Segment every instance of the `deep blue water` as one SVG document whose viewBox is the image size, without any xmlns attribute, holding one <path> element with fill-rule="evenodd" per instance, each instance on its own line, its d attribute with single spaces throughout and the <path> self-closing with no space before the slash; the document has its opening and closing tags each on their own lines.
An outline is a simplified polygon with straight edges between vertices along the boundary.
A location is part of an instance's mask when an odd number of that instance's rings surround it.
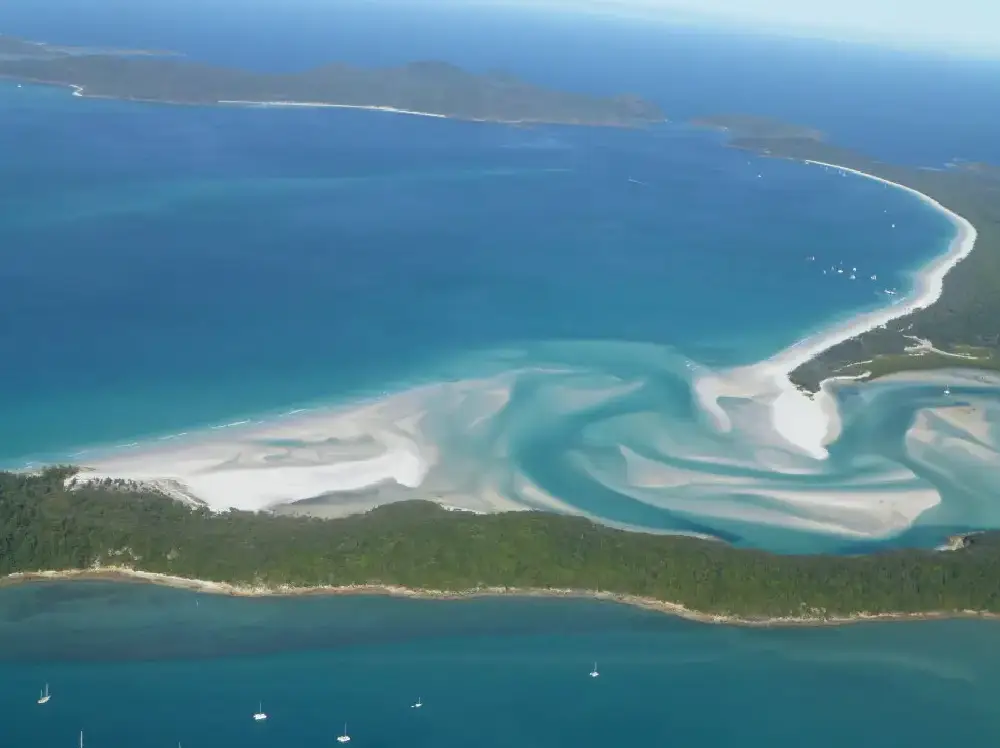
<svg viewBox="0 0 1000 748">
<path fill-rule="evenodd" d="M 127 585 L 76 583 L 7 588 L 0 593 L 0 699 L 5 716 L 0 731 L 4 745 L 72 746 L 83 728 L 88 746 L 224 746 L 329 745 L 347 721 L 353 744 L 364 746 L 594 746 L 598 745 L 825 746 L 896 744 L 923 745 L 982 741 L 1000 728 L 994 704 L 999 687 L 995 623 L 962 621 L 787 630 L 751 630 L 695 624 L 620 606 L 579 601 L 487 600 L 443 603 L 380 599 L 239 600 Z M 47 681 L 53 696 L 48 706 L 35 706 L 36 691 Z M 270 718 L 261 725 L 250 720 L 260 701 Z M 596 659 L 600 678 L 586 676 Z M 408 708 L 419 696 L 425 705 L 419 711 Z"/>
</svg>

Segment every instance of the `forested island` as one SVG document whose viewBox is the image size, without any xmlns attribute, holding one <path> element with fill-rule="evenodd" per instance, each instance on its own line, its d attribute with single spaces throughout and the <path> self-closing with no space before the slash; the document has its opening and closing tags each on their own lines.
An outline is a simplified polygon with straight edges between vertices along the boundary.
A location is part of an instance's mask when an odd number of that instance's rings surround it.
<svg viewBox="0 0 1000 748">
<path fill-rule="evenodd" d="M 40 474 L 0 473 L 0 577 L 46 570 L 98 569 L 118 566 L 172 576 L 278 591 L 287 585 L 299 588 L 361 585 L 470 593 L 485 589 L 589 591 L 678 605 L 702 618 L 754 622 L 818 622 L 869 615 L 1000 613 L 1000 533 L 984 533 L 957 539 L 950 551 L 895 551 L 863 556 L 787 556 L 732 547 L 719 541 L 616 530 L 576 517 L 536 512 L 516 512 L 486 515 L 446 510 L 431 502 L 415 501 L 392 504 L 339 520 L 240 512 L 214 513 L 121 483 L 87 484 L 71 490 L 64 486 L 73 469 L 54 468 Z"/>
<path fill-rule="evenodd" d="M 181 104 L 226 104 L 321 105 L 395 110 L 467 120 L 519 123 L 540 123 L 603 126 L 637 126 L 665 120 L 660 108 L 635 96 L 600 97 L 541 88 L 501 72 L 476 75 L 443 61 L 420 61 L 398 67 L 370 69 L 335 63 L 296 73 L 267 73 L 195 63 L 180 56 L 141 50 L 110 51 L 53 46 L 0 36 L 0 76 L 27 82 L 71 86 L 82 96 Z"/>
<path fill-rule="evenodd" d="M 727 115 L 694 120 L 694 124 L 727 131 L 731 146 L 773 157 L 819 161 L 862 171 L 918 190 L 971 221 L 979 233 L 972 253 L 947 274 L 940 299 L 930 306 L 893 320 L 882 329 L 872 330 L 832 347 L 794 371 L 791 378 L 801 389 L 816 392 L 821 381 L 833 375 L 868 375 L 869 379 L 900 371 L 964 367 L 1000 371 L 1000 277 L 1000 168 L 979 163 L 958 163 L 942 170 L 918 169 L 886 163 L 827 142 L 820 131 L 754 116 Z M 933 348 L 916 349 L 914 337 L 929 341 Z"/>
</svg>

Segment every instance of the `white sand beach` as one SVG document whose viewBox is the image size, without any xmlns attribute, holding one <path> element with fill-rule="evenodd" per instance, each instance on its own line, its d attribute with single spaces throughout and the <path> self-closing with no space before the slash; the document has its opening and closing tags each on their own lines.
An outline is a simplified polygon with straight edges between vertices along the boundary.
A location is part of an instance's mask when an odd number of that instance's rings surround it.
<svg viewBox="0 0 1000 748">
<path fill-rule="evenodd" d="M 447 115 L 417 111 L 385 106 L 359 105 L 353 105 L 318 102 L 272 101 L 230 100 L 220 100 L 215 103 L 222 105 L 229 105 L 255 107 L 277 107 L 350 109 L 385 112 L 443 119 L 448 119 Z"/>
<path fill-rule="evenodd" d="M 936 302 L 942 293 L 944 279 L 948 272 L 972 252 L 978 233 L 971 222 L 930 197 L 910 187 L 861 171 L 823 162 L 806 160 L 805 163 L 832 169 L 876 181 L 911 194 L 945 215 L 955 226 L 956 232 L 946 252 L 932 260 L 915 275 L 913 291 L 898 303 L 860 315 L 803 339 L 764 362 L 705 377 L 697 383 L 696 390 L 703 405 L 714 418 L 719 429 L 730 427 L 718 403 L 719 397 L 770 398 L 772 405 L 772 427 L 790 443 L 817 459 L 826 459 L 826 445 L 836 438 L 840 428 L 833 393 L 838 377 L 827 380 L 816 395 L 810 396 L 796 388 L 789 379 L 790 373 L 829 348 Z"/>
<path fill-rule="evenodd" d="M 455 509 L 479 512 L 514 510 L 525 508 L 495 492 L 454 493 L 425 479 L 438 460 L 438 448 L 422 430 L 421 423 L 429 408 L 473 404 L 476 418 L 484 418 L 505 404 L 507 393 L 500 383 L 471 382 L 422 386 L 369 402 L 307 411 L 301 410 L 263 422 L 240 421 L 195 432 L 190 438 L 162 439 L 135 449 L 114 449 L 91 455 L 82 471 L 70 481 L 78 485 L 110 478 L 124 480 L 151 487 L 185 502 L 205 505 L 220 512 L 233 508 L 254 511 L 269 510 L 320 497 L 337 497 L 323 506 L 322 516 L 333 517 L 365 511 L 377 505 L 410 498 L 426 498 Z M 409 490 L 423 488 L 419 496 Z"/>
</svg>

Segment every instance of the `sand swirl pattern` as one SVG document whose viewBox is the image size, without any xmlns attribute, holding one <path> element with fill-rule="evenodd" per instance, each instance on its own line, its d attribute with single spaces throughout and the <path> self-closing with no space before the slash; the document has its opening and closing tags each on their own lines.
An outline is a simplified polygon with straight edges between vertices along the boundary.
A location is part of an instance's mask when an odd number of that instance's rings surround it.
<svg viewBox="0 0 1000 748">
<path fill-rule="evenodd" d="M 526 365 L 487 377 L 419 386 L 358 405 L 296 413 L 267 423 L 245 424 L 148 448 L 115 452 L 92 462 L 85 479 L 113 476 L 153 483 L 175 496 L 221 509 L 232 507 L 337 516 L 393 501 L 421 498 L 476 512 L 535 509 L 581 514 L 615 526 L 704 535 L 744 544 L 783 548 L 790 534 L 857 540 L 889 539 L 922 522 L 948 528 L 1000 521 L 1000 512 L 983 499 L 988 476 L 998 463 L 996 422 L 1000 421 L 1000 381 L 975 374 L 900 376 L 863 386 L 839 382 L 832 395 L 839 406 L 840 434 L 820 460 L 788 441 L 772 427 L 773 394 L 719 399 L 731 427 L 722 431 L 701 405 L 693 384 L 707 373 L 673 351 L 646 344 L 594 343 L 540 345 L 519 354 Z M 481 371 L 496 367 L 503 354 L 476 362 Z"/>
</svg>

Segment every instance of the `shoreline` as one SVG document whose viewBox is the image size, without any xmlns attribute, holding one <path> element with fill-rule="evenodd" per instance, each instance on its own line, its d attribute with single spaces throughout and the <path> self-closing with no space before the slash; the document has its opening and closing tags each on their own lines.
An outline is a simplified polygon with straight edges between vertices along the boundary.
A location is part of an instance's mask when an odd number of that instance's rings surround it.
<svg viewBox="0 0 1000 748">
<path fill-rule="evenodd" d="M 441 119 L 455 119 L 444 114 L 401 109 L 395 107 L 380 105 L 358 105 L 317 102 L 275 101 L 227 100 L 218 100 L 214 104 L 224 106 L 237 106 L 249 108 L 322 108 L 349 109 L 384 112 Z M 519 124 L 513 121 L 494 120 L 494 122 L 505 124 Z M 487 121 L 485 120 L 472 120 L 476 121 Z"/>
<path fill-rule="evenodd" d="M 911 292 L 881 309 L 862 313 L 820 332 L 802 339 L 765 361 L 761 365 L 775 367 L 775 372 L 781 372 L 783 393 L 779 398 L 785 406 L 784 410 L 775 410 L 775 427 L 783 436 L 796 434 L 799 405 L 791 405 L 803 396 L 812 402 L 813 417 L 817 419 L 815 435 L 819 437 L 818 447 L 823 450 L 839 436 L 841 426 L 835 391 L 840 382 L 863 381 L 867 376 L 831 376 L 819 382 L 819 391 L 809 396 L 792 382 L 791 373 L 833 347 L 936 303 L 942 295 L 944 279 L 951 270 L 973 252 L 978 235 L 976 228 L 968 219 L 926 194 L 910 186 L 853 168 L 811 159 L 801 159 L 804 164 L 837 170 L 881 183 L 892 188 L 903 190 L 946 216 L 955 228 L 955 233 L 944 252 L 931 259 L 914 272 Z M 821 418 L 822 434 L 819 427 Z"/>
<path fill-rule="evenodd" d="M 753 628 L 800 628 L 849 625 L 857 623 L 919 621 L 965 619 L 1000 620 L 1000 614 L 973 610 L 937 611 L 914 613 L 862 613 L 846 616 L 824 616 L 819 610 L 803 616 L 743 617 L 735 615 L 706 613 L 690 609 L 681 604 L 637 595 L 582 589 L 486 587 L 463 590 L 438 590 L 386 584 L 364 584 L 337 586 L 291 586 L 242 585 L 189 578 L 139 570 L 123 566 L 108 566 L 86 569 L 15 572 L 0 578 L 0 589 L 10 586 L 50 582 L 97 581 L 150 584 L 197 593 L 249 598 L 323 596 L 378 596 L 428 600 L 465 600 L 497 597 L 575 599 L 614 602 L 698 623 Z"/>
<path fill-rule="evenodd" d="M 949 243 L 947 251 L 936 256 L 914 272 L 914 289 L 910 294 L 881 309 L 863 313 L 828 329 L 802 339 L 767 360 L 767 363 L 786 369 L 788 373 L 836 345 L 899 318 L 934 304 L 942 294 L 944 278 L 956 265 L 971 254 L 978 236 L 976 228 L 969 220 L 917 189 L 866 172 L 836 164 L 802 158 L 801 163 L 834 169 L 872 180 L 907 192 L 946 216 L 956 229 L 955 235 Z"/>
<path fill-rule="evenodd" d="M 94 100 L 117 101 L 139 104 L 204 107 L 235 107 L 264 109 L 271 108 L 307 109 L 314 108 L 348 109 L 388 113 L 474 123 L 513 126 L 547 125 L 552 126 L 614 128 L 631 129 L 668 122 L 667 118 L 636 123 L 598 122 L 574 122 L 570 121 L 521 119 L 515 120 L 467 117 L 399 108 L 386 105 L 363 105 L 320 102 L 229 100 L 186 101 L 182 100 L 141 98 L 87 93 L 85 86 L 68 82 L 29 78 L 0 74 L 0 80 L 8 80 L 20 84 L 67 88 L 72 90 L 72 96 Z"/>
<path fill-rule="evenodd" d="M 838 383 L 863 379 L 867 376 L 831 376 L 821 381 L 817 392 L 810 393 L 796 386 L 791 378 L 792 372 L 836 346 L 914 312 L 931 306 L 941 297 L 945 277 L 958 264 L 973 252 L 978 233 L 972 222 L 916 188 L 860 170 L 828 162 L 788 157 L 803 164 L 837 170 L 874 181 L 905 191 L 946 216 L 956 229 L 946 251 L 934 257 L 913 273 L 913 289 L 909 294 L 882 308 L 857 314 L 801 339 L 772 356 L 757 363 L 739 367 L 719 375 L 711 375 L 695 383 L 696 394 L 708 413 L 713 417 L 719 429 L 729 430 L 728 419 L 718 405 L 718 398 L 727 396 L 746 397 L 769 395 L 774 397 L 771 408 L 771 424 L 774 431 L 790 444 L 819 460 L 828 458 L 827 446 L 840 434 L 841 426 L 835 395 Z"/>
</svg>

